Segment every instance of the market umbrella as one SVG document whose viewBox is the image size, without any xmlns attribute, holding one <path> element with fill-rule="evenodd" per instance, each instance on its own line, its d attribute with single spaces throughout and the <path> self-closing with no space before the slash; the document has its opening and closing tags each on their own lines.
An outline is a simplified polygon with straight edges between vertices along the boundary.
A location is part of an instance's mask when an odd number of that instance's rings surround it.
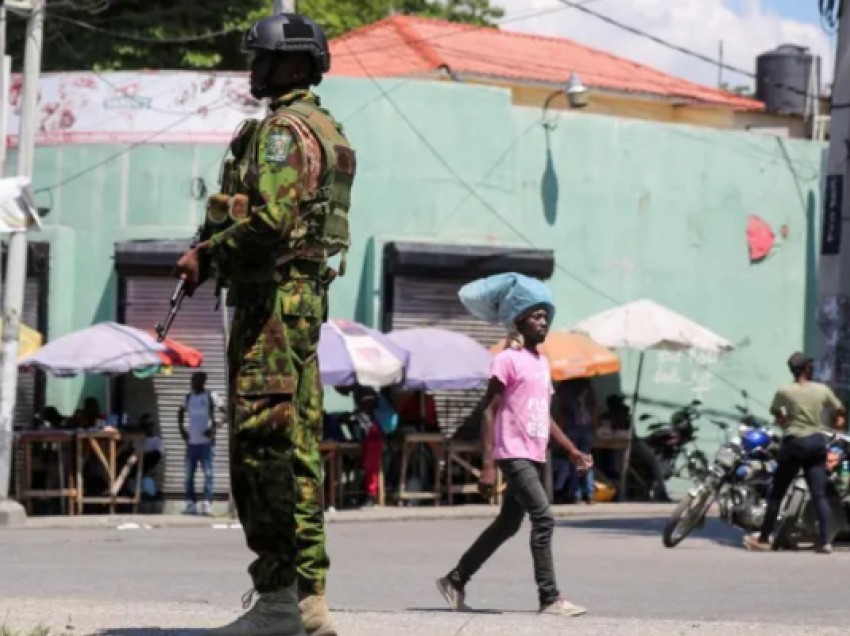
<svg viewBox="0 0 850 636">
<path fill-rule="evenodd" d="M 550 365 L 553 381 L 559 381 L 617 373 L 620 369 L 620 360 L 615 353 L 595 342 L 583 334 L 556 331 L 549 333 L 540 350 L 548 359 Z M 505 349 L 506 341 L 502 340 L 491 349 L 491 353 L 495 354 Z"/>
<path fill-rule="evenodd" d="M 21 323 L 19 333 L 19 341 L 18 360 L 37 351 L 43 344 L 43 337 L 41 333 Z M 3 327 L 2 319 L 0 319 L 0 337 L 2 337 Z"/>
<path fill-rule="evenodd" d="M 368 387 L 379 388 L 401 383 L 409 360 L 409 353 L 397 345 L 386 335 L 355 322 L 337 319 L 333 319 L 322 325 L 318 356 L 321 376 L 324 384 L 328 386 L 345 387 L 357 384 Z"/>
<path fill-rule="evenodd" d="M 174 367 L 199 368 L 203 363 L 203 354 L 199 351 L 189 346 L 172 339 L 166 337 L 161 344 L 165 346 L 166 350 L 157 353 L 164 366 Z M 147 331 L 148 334 L 155 338 L 154 332 Z"/>
<path fill-rule="evenodd" d="M 404 379 L 405 388 L 416 390 L 464 390 L 480 388 L 488 379 L 492 356 L 483 346 L 468 336 L 448 330 L 429 328 L 419 328 L 392 332 L 387 336 L 398 346 L 410 352 L 410 359 Z"/>
<path fill-rule="evenodd" d="M 50 342 L 37 351 L 19 360 L 19 366 L 37 368 L 59 377 L 72 377 L 81 373 L 104 374 L 115 374 L 124 373 L 137 369 L 163 365 L 163 361 L 159 354 L 168 349 L 142 330 L 111 322 L 105 322 L 67 335 Z"/>
<path fill-rule="evenodd" d="M 571 331 L 584 334 L 596 342 L 606 347 L 639 351 L 640 355 L 634 398 L 633 419 L 637 405 L 646 350 L 679 351 L 692 349 L 723 354 L 734 349 L 732 343 L 695 322 L 652 301 L 643 299 L 601 313 L 581 321 L 572 327 Z M 631 450 L 631 435 L 624 458 L 624 466 L 620 490 L 624 495 Z"/>
</svg>

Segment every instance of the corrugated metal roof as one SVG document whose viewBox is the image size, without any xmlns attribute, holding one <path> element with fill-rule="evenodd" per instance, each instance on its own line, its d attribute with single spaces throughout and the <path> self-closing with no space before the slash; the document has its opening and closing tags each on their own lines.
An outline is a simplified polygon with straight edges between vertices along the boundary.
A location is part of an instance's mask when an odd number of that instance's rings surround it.
<svg viewBox="0 0 850 636">
<path fill-rule="evenodd" d="M 565 83 L 572 71 L 578 73 L 585 84 L 598 89 L 660 96 L 666 99 L 686 100 L 741 110 L 763 110 L 764 105 L 760 102 L 682 79 L 629 60 L 564 39 L 504 31 L 497 29 L 410 16 L 393 16 L 334 39 L 331 43 L 332 59 L 332 75 L 359 77 L 401 77 L 429 74 L 444 68 L 456 73 L 520 82 Z"/>
</svg>

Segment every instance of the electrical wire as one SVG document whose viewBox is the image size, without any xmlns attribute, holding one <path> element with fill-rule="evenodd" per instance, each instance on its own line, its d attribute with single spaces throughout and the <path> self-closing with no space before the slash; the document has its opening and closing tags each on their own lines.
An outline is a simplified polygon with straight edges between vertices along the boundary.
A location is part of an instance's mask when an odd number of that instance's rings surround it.
<svg viewBox="0 0 850 636">
<path fill-rule="evenodd" d="M 115 92 L 143 107 L 148 111 L 163 114 L 181 116 L 188 114 L 197 114 L 199 111 L 179 111 L 163 109 L 150 106 L 142 100 L 132 95 L 123 94 L 120 88 L 108 78 L 105 74 L 93 69 L 86 69 L 86 71 L 96 76 L 102 82 L 111 88 Z M 61 31 L 57 31 L 55 36 L 77 62 L 85 68 L 87 64 L 85 60 L 79 52 L 70 44 Z"/>
<path fill-rule="evenodd" d="M 215 39 L 238 32 L 240 33 L 246 30 L 241 27 L 233 27 L 216 31 L 195 35 L 172 38 L 153 38 L 123 33 L 102 28 L 84 21 L 60 15 L 52 15 L 50 19 L 70 24 L 89 31 L 114 38 L 139 43 L 153 45 L 166 45 L 187 44 Z"/>
<path fill-rule="evenodd" d="M 717 68 L 721 68 L 755 80 L 769 83 L 778 88 L 782 88 L 810 99 L 820 99 L 820 95 L 810 93 L 806 90 L 763 76 L 759 76 L 753 72 L 725 63 L 720 60 L 698 52 L 619 21 L 587 7 L 573 0 L 557 0 L 563 4 L 593 17 L 619 29 L 637 36 L 651 41 L 659 45 L 682 54 L 707 63 Z M 831 104 L 832 110 L 850 108 L 850 104 L 836 104 Z"/>
<path fill-rule="evenodd" d="M 498 210 L 491 204 L 472 186 L 464 179 L 416 126 L 394 99 L 384 90 L 380 83 L 368 70 L 356 54 L 354 58 L 363 71 L 372 81 L 387 101 L 412 132 L 429 151 L 432 155 L 468 193 L 504 224 L 515 235 L 524 243 L 535 249 L 535 244 L 505 215 Z M 616 307 L 624 304 L 621 300 L 589 282 L 579 275 L 571 271 L 556 261 L 555 268 L 579 285 L 601 297 Z M 715 371 L 694 356 L 690 356 L 693 363 L 700 367 L 707 373 L 736 392 L 740 392 L 740 387 Z M 760 400 L 753 399 L 764 407 L 769 406 Z"/>
</svg>

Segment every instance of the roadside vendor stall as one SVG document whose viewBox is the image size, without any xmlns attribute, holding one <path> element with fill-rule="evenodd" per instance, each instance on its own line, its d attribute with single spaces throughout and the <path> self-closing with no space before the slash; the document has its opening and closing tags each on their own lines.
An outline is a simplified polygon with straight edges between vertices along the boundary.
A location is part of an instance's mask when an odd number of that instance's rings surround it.
<svg viewBox="0 0 850 636">
<path fill-rule="evenodd" d="M 322 325 L 318 357 L 323 386 L 345 389 L 359 386 L 377 389 L 398 384 L 402 381 L 409 358 L 409 353 L 395 344 L 384 334 L 355 322 L 339 319 L 332 319 Z M 326 500 L 330 508 L 361 492 L 354 484 L 358 484 L 363 458 L 363 431 L 346 413 L 326 414 L 325 434 L 321 447 L 326 477 Z M 384 475 L 381 463 L 378 499 L 382 506 L 385 500 Z"/>
<path fill-rule="evenodd" d="M 141 479 L 136 479 L 134 493 L 124 496 L 120 494 L 132 472 L 142 476 L 144 468 L 141 447 L 145 437 L 116 413 L 88 428 L 48 428 L 21 432 L 18 442 L 24 457 L 23 474 L 19 480 L 19 498 L 29 510 L 33 499 L 57 497 L 69 505 L 70 514 L 83 514 L 85 505 L 106 505 L 111 513 L 115 514 L 117 505 L 131 505 L 136 513 L 141 499 Z M 107 322 L 59 338 L 19 360 L 22 369 L 36 368 L 58 377 L 72 377 L 82 374 L 96 374 L 112 376 L 130 372 L 153 373 L 172 366 L 198 366 L 203 362 L 200 353 L 173 341 L 157 342 L 149 333 L 124 325 Z M 59 489 L 37 490 L 33 488 L 32 475 L 33 447 L 57 446 Z M 105 476 L 107 485 L 103 492 L 93 494 L 87 491 L 83 467 L 86 461 L 92 461 Z M 110 412 L 108 397 L 106 412 Z"/>
<path fill-rule="evenodd" d="M 413 392 L 419 403 L 420 422 L 427 421 L 427 392 L 444 396 L 443 404 L 451 404 L 451 393 L 462 391 L 481 391 L 486 385 L 492 356 L 481 344 L 466 335 L 448 330 L 431 328 L 418 328 L 395 331 L 388 335 L 391 340 L 411 353 L 402 389 Z M 451 506 L 456 494 L 477 494 L 477 485 L 469 481 L 470 476 L 476 482 L 480 472 L 481 447 L 479 441 L 447 439 L 446 430 L 423 430 L 423 427 L 408 428 L 401 422 L 402 428 L 393 444 L 400 450 L 401 462 L 399 470 L 397 498 L 400 504 L 409 501 L 432 500 L 437 506 L 445 493 Z M 408 471 L 415 461 L 418 465 L 419 488 L 414 490 L 408 487 Z M 445 492 L 441 483 L 441 464 L 445 456 L 446 477 Z M 455 476 L 462 478 L 462 483 L 454 484 Z M 428 464 L 433 467 L 429 476 Z"/>
<path fill-rule="evenodd" d="M 634 392 L 632 415 L 632 429 L 629 433 L 624 455 L 620 486 L 621 500 L 625 500 L 634 427 L 634 420 L 639 400 L 644 359 L 646 351 L 682 351 L 697 350 L 721 354 L 731 351 L 734 347 L 729 341 L 685 317 L 650 300 L 643 299 L 609 310 L 583 320 L 572 326 L 571 331 L 585 335 L 601 345 L 614 349 L 634 350 L 640 353 Z"/>
</svg>

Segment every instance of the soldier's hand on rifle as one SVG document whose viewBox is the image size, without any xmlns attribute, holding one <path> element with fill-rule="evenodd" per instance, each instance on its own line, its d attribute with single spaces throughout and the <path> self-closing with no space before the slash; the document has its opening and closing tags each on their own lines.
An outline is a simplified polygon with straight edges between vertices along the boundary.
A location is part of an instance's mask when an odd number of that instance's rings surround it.
<svg viewBox="0 0 850 636">
<path fill-rule="evenodd" d="M 187 290 L 190 294 L 196 288 L 204 282 L 208 274 L 208 265 L 209 257 L 204 253 L 208 244 L 204 242 L 194 248 L 187 251 L 179 260 L 176 267 L 176 276 L 186 282 Z"/>
</svg>

